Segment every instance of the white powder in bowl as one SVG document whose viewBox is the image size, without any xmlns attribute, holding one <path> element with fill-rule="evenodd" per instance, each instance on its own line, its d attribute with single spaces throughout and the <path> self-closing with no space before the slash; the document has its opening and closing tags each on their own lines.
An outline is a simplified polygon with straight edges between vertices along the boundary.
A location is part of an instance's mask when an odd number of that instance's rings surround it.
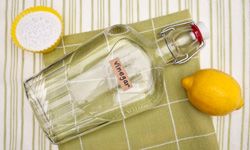
<svg viewBox="0 0 250 150">
<path fill-rule="evenodd" d="M 38 11 L 40 12 L 36 12 L 25 15 L 19 22 L 16 27 L 16 35 L 17 39 L 22 46 L 26 49 L 35 51 L 39 51 L 47 49 L 53 45 L 60 37 L 62 30 L 62 25 L 60 19 L 55 15 L 51 13 L 44 11 Z"/>
</svg>

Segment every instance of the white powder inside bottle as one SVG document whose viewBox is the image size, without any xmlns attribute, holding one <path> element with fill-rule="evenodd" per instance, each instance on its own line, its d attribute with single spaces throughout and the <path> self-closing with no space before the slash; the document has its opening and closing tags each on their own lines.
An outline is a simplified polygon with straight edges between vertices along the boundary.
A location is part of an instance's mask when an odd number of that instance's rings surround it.
<svg viewBox="0 0 250 150">
<path fill-rule="evenodd" d="M 16 35 L 17 39 L 22 46 L 26 49 L 30 50 L 39 51 L 47 49 L 55 43 L 60 37 L 62 30 L 62 25 L 59 19 L 56 15 L 53 14 L 48 12 L 40 11 L 41 12 L 37 12 L 31 13 L 25 16 L 21 19 L 17 25 L 16 30 Z"/>
</svg>

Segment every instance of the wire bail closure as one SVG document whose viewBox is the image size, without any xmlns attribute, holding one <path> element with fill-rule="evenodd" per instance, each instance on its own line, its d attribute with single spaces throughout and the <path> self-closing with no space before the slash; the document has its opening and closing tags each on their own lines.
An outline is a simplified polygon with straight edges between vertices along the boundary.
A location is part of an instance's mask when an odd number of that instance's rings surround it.
<svg viewBox="0 0 250 150">
<path fill-rule="evenodd" d="M 205 42 L 203 39 L 200 43 L 200 46 L 195 50 L 185 54 L 184 56 L 176 56 L 172 50 L 171 51 L 170 45 L 167 40 L 167 36 L 171 31 L 175 30 L 176 25 L 177 26 L 186 25 L 184 24 L 189 24 L 191 25 L 195 23 L 192 21 L 187 21 L 189 22 L 185 22 L 172 25 L 165 28 L 160 32 L 160 36 L 163 37 L 167 47 L 171 54 L 173 58 L 173 64 L 183 64 L 187 62 L 197 54 L 198 54 L 201 49 L 205 46 Z"/>
</svg>

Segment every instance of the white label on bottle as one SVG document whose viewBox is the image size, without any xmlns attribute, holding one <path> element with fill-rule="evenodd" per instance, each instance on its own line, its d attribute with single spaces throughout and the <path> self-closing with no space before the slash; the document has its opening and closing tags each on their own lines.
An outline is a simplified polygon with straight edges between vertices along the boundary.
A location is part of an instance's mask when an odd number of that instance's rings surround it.
<svg viewBox="0 0 250 150">
<path fill-rule="evenodd" d="M 121 87 L 123 91 L 125 91 L 131 88 L 132 86 L 132 84 L 128 77 L 128 75 L 125 69 L 122 65 L 121 62 L 118 57 L 116 58 L 109 61 L 109 62 L 111 65 L 113 71 L 117 79 L 118 83 Z"/>
</svg>

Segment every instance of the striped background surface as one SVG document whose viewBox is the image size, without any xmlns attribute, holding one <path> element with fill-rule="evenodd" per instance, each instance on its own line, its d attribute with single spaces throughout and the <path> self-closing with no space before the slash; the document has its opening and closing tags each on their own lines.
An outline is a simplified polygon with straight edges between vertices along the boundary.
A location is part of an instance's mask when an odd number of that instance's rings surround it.
<svg viewBox="0 0 250 150">
<path fill-rule="evenodd" d="M 25 96 L 22 84 L 24 80 L 43 68 L 42 55 L 34 54 L 20 50 L 12 42 L 10 36 L 10 31 L 11 23 L 15 16 L 24 9 L 33 6 L 42 5 L 52 7 L 58 11 L 63 16 L 65 24 L 65 34 L 72 34 L 106 27 L 114 24 L 123 23 L 130 23 L 170 13 L 189 8 L 195 21 L 202 20 L 209 27 L 211 35 L 206 47 L 201 53 L 201 68 L 217 68 L 230 74 L 237 79 L 243 89 L 242 93 L 245 100 L 245 104 L 244 108 L 224 117 L 213 117 L 213 120 L 221 150 L 250 150 L 250 102 L 249 88 L 250 82 L 250 67 L 249 63 L 250 55 L 250 0 L 141 0 L 45 0 L 1 0 L 0 3 L 0 150 L 44 150 L 57 149 L 57 147 L 49 143 L 34 117 Z"/>
</svg>

